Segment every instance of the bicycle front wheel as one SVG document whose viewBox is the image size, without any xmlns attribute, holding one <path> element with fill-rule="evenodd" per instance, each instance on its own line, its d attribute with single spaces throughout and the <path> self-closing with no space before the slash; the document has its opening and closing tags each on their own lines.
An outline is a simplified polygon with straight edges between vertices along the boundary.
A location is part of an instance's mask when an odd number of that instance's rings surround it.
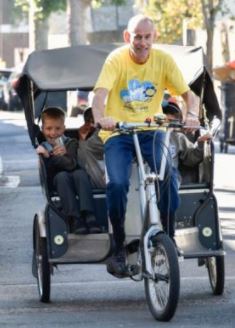
<svg viewBox="0 0 235 328">
<path fill-rule="evenodd" d="M 145 291 L 147 303 L 152 314 L 155 319 L 161 321 L 169 321 L 173 316 L 176 310 L 178 304 L 180 285 L 180 279 L 178 258 L 175 247 L 172 241 L 164 232 L 154 237 L 152 241 L 153 245 L 152 249 L 150 251 L 153 277 L 145 277 Z"/>
</svg>

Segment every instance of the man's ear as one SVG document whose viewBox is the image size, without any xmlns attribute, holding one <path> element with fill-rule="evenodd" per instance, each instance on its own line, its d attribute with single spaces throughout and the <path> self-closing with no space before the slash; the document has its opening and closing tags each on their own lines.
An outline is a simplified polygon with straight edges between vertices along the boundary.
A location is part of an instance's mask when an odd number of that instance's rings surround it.
<svg viewBox="0 0 235 328">
<path fill-rule="evenodd" d="M 154 33 L 153 38 L 154 42 L 156 42 L 159 36 L 159 34 L 157 30 L 155 29 L 154 28 Z"/>
<path fill-rule="evenodd" d="M 123 38 L 125 43 L 130 43 L 130 34 L 126 28 L 123 32 Z"/>
</svg>

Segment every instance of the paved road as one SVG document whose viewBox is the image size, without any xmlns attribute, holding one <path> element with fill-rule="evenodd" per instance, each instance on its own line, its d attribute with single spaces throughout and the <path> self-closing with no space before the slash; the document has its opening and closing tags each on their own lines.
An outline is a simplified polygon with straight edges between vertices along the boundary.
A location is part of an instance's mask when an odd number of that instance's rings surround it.
<svg viewBox="0 0 235 328">
<path fill-rule="evenodd" d="M 52 302 L 48 304 L 43 304 L 38 301 L 37 287 L 35 279 L 31 276 L 32 230 L 33 214 L 43 207 L 44 201 L 40 188 L 37 172 L 37 160 L 27 136 L 23 121 L 18 118 L 13 120 L 11 115 L 2 117 L 0 112 L 0 155 L 2 159 L 2 169 L 0 183 L 0 229 L 1 233 L 0 244 L 0 327 L 47 327 L 77 327 L 82 328 L 101 327 L 107 328 L 134 327 L 139 328 L 166 327 L 227 327 L 231 328 L 235 326 L 235 217 L 235 193 L 233 179 L 233 175 L 235 156 L 231 154 L 226 155 L 216 154 L 216 165 L 215 182 L 222 224 L 225 247 L 227 253 L 226 260 L 226 278 L 225 291 L 222 297 L 212 296 L 206 269 L 197 267 L 196 260 L 186 260 L 180 264 L 181 274 L 181 292 L 179 304 L 176 314 L 170 323 L 156 323 L 152 318 L 146 305 L 143 284 L 125 280 L 118 280 L 107 274 L 104 265 L 80 265 L 60 266 L 53 277 L 52 282 Z"/>
</svg>

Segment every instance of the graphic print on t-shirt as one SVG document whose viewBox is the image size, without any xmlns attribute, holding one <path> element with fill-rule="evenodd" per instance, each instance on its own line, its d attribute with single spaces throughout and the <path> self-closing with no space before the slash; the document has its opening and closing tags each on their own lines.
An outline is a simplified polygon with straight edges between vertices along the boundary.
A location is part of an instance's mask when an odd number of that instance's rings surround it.
<svg viewBox="0 0 235 328">
<path fill-rule="evenodd" d="M 145 106 L 145 103 L 150 101 L 155 94 L 156 93 L 156 89 L 152 82 L 148 81 L 144 81 L 142 82 L 133 79 L 128 82 L 128 86 L 127 89 L 122 89 L 120 93 L 121 98 L 124 103 L 124 107 L 127 109 L 135 111 L 146 111 L 148 107 L 149 106 Z"/>
</svg>

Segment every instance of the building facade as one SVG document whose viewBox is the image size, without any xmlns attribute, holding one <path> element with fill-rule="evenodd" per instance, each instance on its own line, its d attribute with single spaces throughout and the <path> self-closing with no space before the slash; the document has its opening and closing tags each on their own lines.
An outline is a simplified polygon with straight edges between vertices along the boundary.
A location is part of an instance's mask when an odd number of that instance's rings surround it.
<svg viewBox="0 0 235 328">
<path fill-rule="evenodd" d="M 13 12 L 14 1 L 0 0 L 0 66 L 5 67 L 12 67 L 22 63 L 25 59 L 28 53 L 28 26 L 23 22 L 16 24 L 14 23 L 13 18 L 12 12 Z"/>
</svg>

